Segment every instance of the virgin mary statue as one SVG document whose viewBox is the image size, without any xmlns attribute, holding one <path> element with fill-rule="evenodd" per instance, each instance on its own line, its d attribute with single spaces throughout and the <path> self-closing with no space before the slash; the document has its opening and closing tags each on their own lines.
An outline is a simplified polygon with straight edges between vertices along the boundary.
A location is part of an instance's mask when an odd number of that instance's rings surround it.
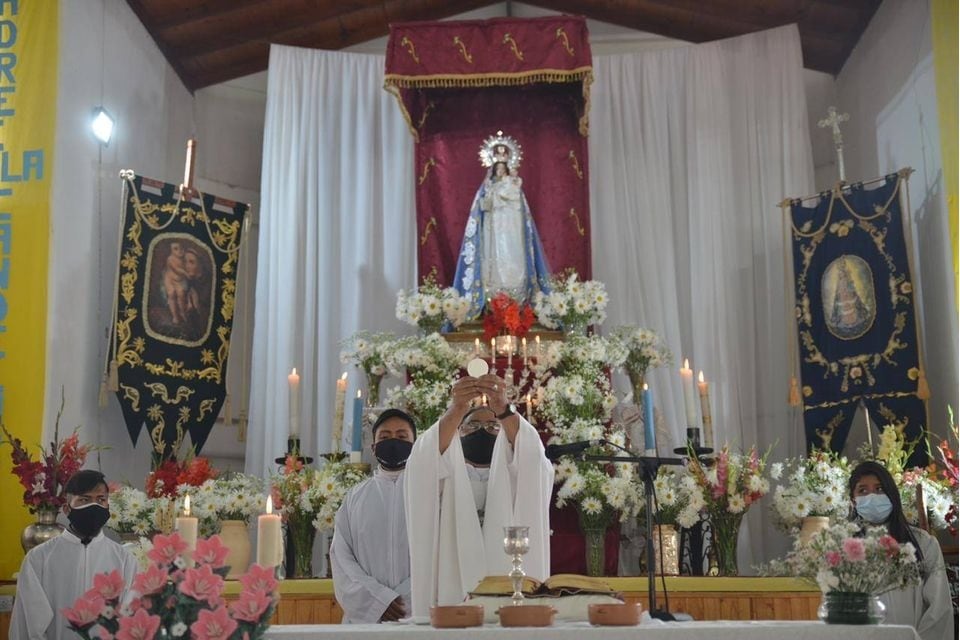
<svg viewBox="0 0 960 640">
<path fill-rule="evenodd" d="M 537 291 L 549 292 L 549 271 L 538 233 L 522 188 L 522 180 L 516 173 L 522 159 L 522 149 L 514 139 L 498 131 L 497 135 L 489 137 L 480 147 L 480 163 L 487 168 L 487 173 L 473 200 L 458 259 L 453 286 L 471 301 L 468 318 L 474 319 L 480 316 L 487 300 L 502 292 L 521 302 L 530 300 Z"/>
</svg>

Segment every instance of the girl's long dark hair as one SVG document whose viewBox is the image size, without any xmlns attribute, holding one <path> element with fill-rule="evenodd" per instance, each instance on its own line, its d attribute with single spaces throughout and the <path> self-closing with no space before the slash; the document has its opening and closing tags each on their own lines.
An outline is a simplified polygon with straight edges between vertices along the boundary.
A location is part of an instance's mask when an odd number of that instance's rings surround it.
<svg viewBox="0 0 960 640">
<path fill-rule="evenodd" d="M 872 475 L 878 479 L 884 493 L 890 500 L 893 507 L 891 514 L 887 522 L 888 533 L 900 543 L 910 542 L 915 548 L 918 561 L 922 561 L 922 554 L 919 544 L 910 527 L 904 514 L 899 490 L 891 474 L 881 463 L 874 461 L 863 461 L 852 472 L 848 483 L 850 500 L 855 502 L 854 490 L 857 484 L 863 477 Z"/>
</svg>

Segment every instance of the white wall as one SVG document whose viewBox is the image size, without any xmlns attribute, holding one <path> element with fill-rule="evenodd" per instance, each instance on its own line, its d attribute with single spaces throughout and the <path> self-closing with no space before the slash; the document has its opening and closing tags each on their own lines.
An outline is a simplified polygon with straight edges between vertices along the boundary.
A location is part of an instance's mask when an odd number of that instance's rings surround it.
<svg viewBox="0 0 960 640">
<path fill-rule="evenodd" d="M 928 405 L 931 431 L 945 438 L 947 432 L 946 405 L 958 406 L 958 327 L 947 225 L 947 212 L 943 187 L 942 161 L 932 57 L 929 3 L 925 0 L 884 0 L 835 82 L 838 110 L 850 113 L 850 121 L 843 127 L 847 181 L 864 180 L 909 166 L 917 171 L 909 180 L 914 240 L 914 281 L 919 282 L 921 319 L 926 357 L 926 371 L 932 394 Z"/>
<path fill-rule="evenodd" d="M 196 185 L 221 196 L 257 204 L 263 113 L 262 101 L 225 96 L 224 90 L 210 90 L 191 97 L 124 0 L 60 0 L 60 43 L 56 143 L 53 166 L 51 259 L 49 277 L 47 366 L 45 428 L 51 433 L 63 389 L 65 400 L 62 427 L 81 426 L 83 439 L 109 448 L 99 453 L 99 463 L 109 478 L 142 485 L 150 460 L 149 434 L 142 432 L 136 448 L 131 444 L 115 397 L 111 393 L 104 409 L 98 403 L 116 277 L 120 192 L 119 169 L 130 168 L 143 175 L 174 182 L 182 181 L 186 139 L 193 134 L 200 138 Z M 117 118 L 117 129 L 109 146 L 102 149 L 89 132 L 88 122 L 92 108 L 101 103 Z M 242 456 L 243 446 L 236 440 L 236 429 L 216 429 L 205 450 L 223 464 Z M 244 322 L 237 320 L 237 340 L 244 334 Z M 232 361 L 229 379 L 235 378 L 236 361 Z"/>
</svg>

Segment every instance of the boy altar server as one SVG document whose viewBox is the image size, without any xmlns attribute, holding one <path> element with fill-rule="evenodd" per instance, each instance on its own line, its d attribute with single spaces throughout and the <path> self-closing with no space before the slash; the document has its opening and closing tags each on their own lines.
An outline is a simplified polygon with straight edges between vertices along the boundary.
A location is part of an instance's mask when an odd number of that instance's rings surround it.
<svg viewBox="0 0 960 640">
<path fill-rule="evenodd" d="M 410 536 L 412 615 L 416 621 L 428 618 L 430 606 L 461 603 L 486 575 L 507 575 L 513 566 L 503 548 L 504 526 L 529 526 L 530 551 L 524 558 L 525 574 L 542 581 L 550 576 L 549 509 L 554 473 L 537 432 L 507 401 L 505 382 L 491 373 L 480 377 L 464 377 L 453 385 L 451 403 L 442 417 L 418 438 L 408 461 L 406 476 L 406 522 L 416 523 L 415 535 Z M 489 404 L 471 408 L 485 396 Z"/>
</svg>

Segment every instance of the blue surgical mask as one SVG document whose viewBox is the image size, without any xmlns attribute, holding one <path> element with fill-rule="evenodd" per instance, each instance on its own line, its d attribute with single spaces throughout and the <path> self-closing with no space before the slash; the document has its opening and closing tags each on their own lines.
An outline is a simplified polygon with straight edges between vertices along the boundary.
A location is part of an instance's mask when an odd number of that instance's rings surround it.
<svg viewBox="0 0 960 640">
<path fill-rule="evenodd" d="M 892 512 L 893 506 L 888 496 L 884 494 L 866 494 L 868 495 L 858 496 L 855 499 L 856 510 L 860 517 L 873 524 L 881 524 L 887 521 Z"/>
</svg>

